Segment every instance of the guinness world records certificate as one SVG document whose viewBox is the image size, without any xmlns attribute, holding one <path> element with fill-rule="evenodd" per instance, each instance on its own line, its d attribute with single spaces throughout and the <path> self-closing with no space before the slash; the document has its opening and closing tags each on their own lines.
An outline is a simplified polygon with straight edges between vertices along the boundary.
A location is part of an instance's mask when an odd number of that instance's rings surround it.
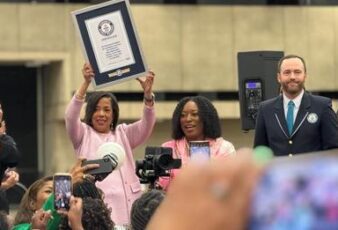
<svg viewBox="0 0 338 230">
<path fill-rule="evenodd" d="M 93 84 L 94 88 L 104 87 L 109 85 L 114 84 L 143 75 L 147 70 L 147 68 L 134 26 L 131 16 L 129 4 L 128 0 L 113 0 L 72 12 L 74 24 L 79 35 L 84 55 L 86 59 L 93 67 L 95 74 Z"/>
</svg>

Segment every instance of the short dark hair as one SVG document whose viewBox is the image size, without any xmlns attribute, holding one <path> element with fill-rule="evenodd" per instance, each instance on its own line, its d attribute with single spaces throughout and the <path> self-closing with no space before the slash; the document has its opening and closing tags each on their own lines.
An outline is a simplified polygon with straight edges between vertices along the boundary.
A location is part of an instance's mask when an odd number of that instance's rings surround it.
<svg viewBox="0 0 338 230">
<path fill-rule="evenodd" d="M 93 127 L 92 121 L 92 117 L 95 111 L 96 111 L 96 107 L 98 103 L 101 98 L 110 98 L 111 100 L 111 105 L 113 113 L 113 119 L 111 127 L 111 131 L 115 131 L 117 124 L 119 116 L 119 108 L 118 103 L 116 98 L 112 93 L 103 91 L 97 91 L 92 94 L 88 99 L 85 114 L 84 122 L 88 125 L 92 127 Z"/>
<path fill-rule="evenodd" d="M 146 229 L 146 227 L 149 221 L 153 215 L 157 208 L 165 197 L 164 192 L 160 190 L 153 189 L 143 194 L 141 197 L 134 201 L 131 211 L 131 229 L 134 230 L 142 230 Z"/>
<path fill-rule="evenodd" d="M 191 101 L 195 102 L 198 108 L 198 114 L 203 124 L 203 131 L 205 137 L 214 139 L 221 136 L 221 131 L 220 120 L 216 109 L 209 99 L 205 97 L 201 96 L 193 96 L 189 97 L 186 97 L 180 100 L 175 109 L 173 113 L 172 122 L 172 138 L 176 140 L 183 138 L 185 136 L 182 129 L 180 122 L 180 118 L 184 107 L 187 102 Z"/>
<path fill-rule="evenodd" d="M 305 60 L 301 57 L 297 55 L 291 54 L 289 55 L 287 55 L 281 58 L 278 63 L 278 72 L 279 74 L 281 70 L 281 66 L 284 60 L 293 58 L 297 58 L 300 59 L 303 64 L 304 68 L 304 71 L 306 74 L 307 70 Z"/>
<path fill-rule="evenodd" d="M 94 199 L 90 197 L 86 197 L 84 198 L 83 199 L 83 205 L 82 210 L 83 208 L 82 221 L 82 225 L 84 229 L 102 230 L 113 229 L 115 224 L 114 223 L 111 219 L 110 215 L 111 211 L 102 200 L 103 199 Z M 68 224 L 68 219 L 69 218 L 65 217 L 61 220 L 59 227 L 60 230 L 71 230 L 70 226 Z"/>
</svg>

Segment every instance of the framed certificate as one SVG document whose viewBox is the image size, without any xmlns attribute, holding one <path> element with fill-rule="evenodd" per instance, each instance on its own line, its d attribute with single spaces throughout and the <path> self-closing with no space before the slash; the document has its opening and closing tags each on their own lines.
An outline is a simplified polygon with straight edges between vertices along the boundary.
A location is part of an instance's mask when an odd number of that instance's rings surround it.
<svg viewBox="0 0 338 230">
<path fill-rule="evenodd" d="M 73 21 L 80 39 L 83 51 L 86 61 L 90 63 L 95 73 L 93 84 L 94 88 L 100 88 L 144 75 L 148 69 L 144 58 L 131 14 L 130 5 L 128 0 L 113 0 L 71 12 Z"/>
</svg>

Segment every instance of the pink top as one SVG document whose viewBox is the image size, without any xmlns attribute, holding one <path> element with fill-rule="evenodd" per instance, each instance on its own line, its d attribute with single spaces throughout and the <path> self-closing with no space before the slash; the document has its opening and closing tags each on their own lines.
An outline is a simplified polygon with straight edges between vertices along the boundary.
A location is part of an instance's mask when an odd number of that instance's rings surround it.
<svg viewBox="0 0 338 230">
<path fill-rule="evenodd" d="M 210 155 L 211 159 L 216 159 L 219 157 L 226 157 L 237 154 L 233 145 L 233 144 L 220 137 L 216 139 L 209 139 L 210 151 Z M 162 144 L 163 147 L 169 147 L 173 149 L 173 158 L 181 159 L 182 163 L 182 168 L 188 163 L 190 158 L 188 150 L 188 143 L 185 138 L 183 138 L 179 140 L 171 140 Z M 178 173 L 179 173 L 180 169 L 173 169 L 170 173 L 170 177 L 161 177 L 157 183 L 166 191 L 172 179 L 173 180 Z"/>
<path fill-rule="evenodd" d="M 156 120 L 155 115 L 154 108 L 145 106 L 143 112 L 143 116 L 140 120 L 130 124 L 121 124 L 117 126 L 115 132 L 111 132 L 106 134 L 102 134 L 97 132 L 90 126 L 80 121 L 80 111 L 84 101 L 78 99 L 74 96 L 71 101 L 66 110 L 65 119 L 67 132 L 72 142 L 77 156 L 89 159 L 95 159 L 99 158 L 95 154 L 100 145 L 107 142 L 115 142 L 119 144 L 124 148 L 126 155 L 124 164 L 119 170 L 115 170 L 102 181 L 95 184 L 102 189 L 105 195 L 105 201 L 112 210 L 111 217 L 116 225 L 125 225 L 130 223 L 130 212 L 133 201 L 141 196 L 141 187 L 139 179 L 135 173 L 135 162 L 133 156 L 132 149 L 145 142 L 151 134 Z"/>
</svg>

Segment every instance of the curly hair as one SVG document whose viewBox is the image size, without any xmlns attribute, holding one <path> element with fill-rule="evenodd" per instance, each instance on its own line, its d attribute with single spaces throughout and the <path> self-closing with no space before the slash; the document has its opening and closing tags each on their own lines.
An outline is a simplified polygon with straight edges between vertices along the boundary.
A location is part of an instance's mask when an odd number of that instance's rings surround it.
<svg viewBox="0 0 338 230">
<path fill-rule="evenodd" d="M 119 108 L 118 103 L 116 98 L 112 93 L 103 91 L 97 91 L 92 94 L 89 98 L 87 102 L 87 106 L 86 106 L 84 122 L 88 125 L 92 127 L 93 127 L 92 121 L 92 117 L 95 111 L 96 111 L 96 107 L 98 103 L 101 98 L 110 98 L 111 100 L 111 105 L 113 113 L 113 120 L 111 126 L 111 130 L 114 131 L 117 125 L 118 120 L 119 116 Z"/>
<path fill-rule="evenodd" d="M 53 177 L 52 176 L 48 176 L 37 180 L 29 187 L 23 196 L 20 203 L 19 207 L 14 220 L 14 225 L 16 225 L 22 223 L 30 223 L 35 210 L 33 210 L 32 205 L 33 202 L 36 202 L 38 192 L 47 182 L 52 181 L 53 181 Z"/>
<path fill-rule="evenodd" d="M 190 97 L 185 97 L 179 101 L 173 113 L 172 122 L 172 138 L 176 140 L 183 138 L 185 135 L 181 127 L 180 118 L 184 107 L 187 102 L 191 101 L 195 102 L 198 108 L 198 114 L 200 119 L 203 124 L 204 130 L 203 130 L 205 138 L 210 138 L 214 139 L 221 136 L 221 127 L 219 117 L 216 109 L 212 103 L 206 97 L 200 96 L 192 96 Z"/>
<path fill-rule="evenodd" d="M 146 229 L 146 227 L 149 221 L 153 215 L 157 208 L 161 203 L 165 196 L 164 192 L 160 190 L 153 189 L 143 194 L 141 197 L 134 201 L 131 212 L 131 229 L 134 230 L 142 230 Z"/>
<path fill-rule="evenodd" d="M 111 219 L 110 214 L 111 212 L 101 199 L 94 199 L 90 197 L 84 197 L 83 200 L 82 225 L 84 229 L 89 230 L 102 230 L 113 229 L 114 227 L 114 223 Z M 59 230 L 71 230 L 71 228 L 68 224 L 68 218 L 66 217 L 61 220 L 61 222 L 59 226 Z"/>
<path fill-rule="evenodd" d="M 79 197 L 83 198 L 86 197 L 90 197 L 94 199 L 102 199 L 102 195 L 99 190 L 93 182 L 88 179 L 84 179 L 83 181 L 75 183 L 73 186 L 73 194 L 75 197 Z"/>
</svg>

